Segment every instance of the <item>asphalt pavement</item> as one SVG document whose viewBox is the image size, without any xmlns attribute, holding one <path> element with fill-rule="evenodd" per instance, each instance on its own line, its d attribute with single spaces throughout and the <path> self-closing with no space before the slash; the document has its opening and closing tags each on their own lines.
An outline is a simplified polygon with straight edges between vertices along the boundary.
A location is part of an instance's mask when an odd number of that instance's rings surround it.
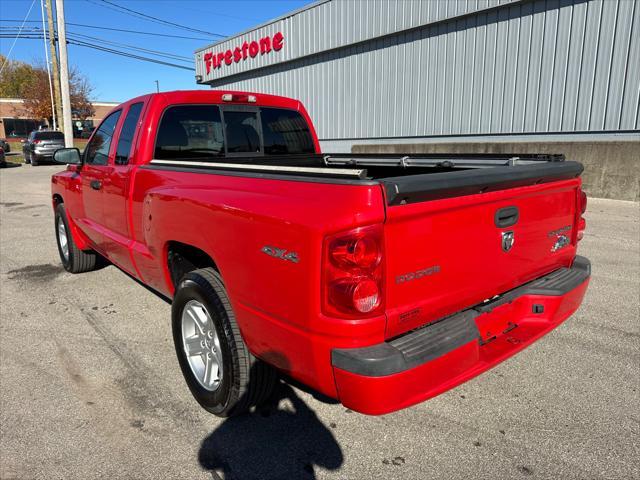
<svg viewBox="0 0 640 480">
<path fill-rule="evenodd" d="M 170 305 L 112 266 L 81 275 L 68 274 L 61 267 L 55 243 L 49 177 L 61 167 L 27 165 L 0 170 L 0 476 L 4 479 L 299 479 L 500 479 L 507 478 L 628 479 L 640 477 L 640 204 L 590 198 L 587 232 L 579 251 L 593 262 L 593 278 L 582 308 L 563 325 L 520 354 L 474 380 L 420 405 L 382 417 L 365 417 L 289 384 L 282 384 L 270 406 L 240 418 L 223 420 L 205 413 L 192 398 L 184 382 L 175 357 L 170 330 Z"/>
</svg>

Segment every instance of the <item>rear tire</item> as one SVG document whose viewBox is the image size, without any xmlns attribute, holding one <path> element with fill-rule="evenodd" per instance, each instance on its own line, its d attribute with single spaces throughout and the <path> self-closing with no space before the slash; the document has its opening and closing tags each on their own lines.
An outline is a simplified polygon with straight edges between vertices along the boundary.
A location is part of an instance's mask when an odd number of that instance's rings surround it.
<svg viewBox="0 0 640 480">
<path fill-rule="evenodd" d="M 90 251 L 86 252 L 78 248 L 73 238 L 68 222 L 64 206 L 61 202 L 55 209 L 55 226 L 56 238 L 61 261 L 65 269 L 71 273 L 82 273 L 95 269 L 97 262 L 97 254 Z"/>
<path fill-rule="evenodd" d="M 37 166 L 39 165 L 38 160 L 36 155 L 30 154 L 30 162 L 32 166 Z"/>
<path fill-rule="evenodd" d="M 220 275 L 212 268 L 204 268 L 186 274 L 177 287 L 172 306 L 172 325 L 175 349 L 184 378 L 194 397 L 202 407 L 211 413 L 220 417 L 229 417 L 244 413 L 261 404 L 270 397 L 277 383 L 277 374 L 273 368 L 254 357 L 248 350 L 243 340 Z M 197 323 L 203 326 L 211 323 L 212 327 L 205 327 L 202 336 L 198 331 L 187 337 L 184 333 L 189 316 L 188 310 L 195 305 L 203 313 L 204 323 Z M 213 356 L 221 360 L 221 366 L 215 371 L 219 381 L 206 381 L 206 373 L 199 375 L 192 362 L 205 361 Z M 195 349 L 188 358 L 186 351 L 189 340 L 196 341 Z M 197 345 L 202 338 L 202 351 Z"/>
</svg>

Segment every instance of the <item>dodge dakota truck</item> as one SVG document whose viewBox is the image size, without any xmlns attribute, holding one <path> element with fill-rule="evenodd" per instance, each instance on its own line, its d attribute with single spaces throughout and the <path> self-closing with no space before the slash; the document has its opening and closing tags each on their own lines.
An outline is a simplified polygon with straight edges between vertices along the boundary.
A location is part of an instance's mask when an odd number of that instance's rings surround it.
<svg viewBox="0 0 640 480">
<path fill-rule="evenodd" d="M 58 250 L 65 269 L 73 273 L 90 271 L 102 257 L 172 302 L 172 332 L 178 362 L 190 391 L 203 408 L 219 416 L 235 415 L 256 407 L 271 394 L 279 373 L 339 401 L 348 408 L 367 414 L 383 414 L 416 404 L 465 382 L 522 350 L 559 325 L 579 308 L 590 278 L 590 261 L 575 254 L 585 228 L 586 195 L 581 189 L 582 165 L 558 155 L 512 154 L 367 155 L 322 153 L 309 116 L 300 101 L 271 95 L 212 90 L 167 92 L 141 96 L 116 107 L 95 130 L 82 154 L 76 149 L 59 149 L 53 158 L 67 169 L 52 176 L 52 194 Z"/>
</svg>

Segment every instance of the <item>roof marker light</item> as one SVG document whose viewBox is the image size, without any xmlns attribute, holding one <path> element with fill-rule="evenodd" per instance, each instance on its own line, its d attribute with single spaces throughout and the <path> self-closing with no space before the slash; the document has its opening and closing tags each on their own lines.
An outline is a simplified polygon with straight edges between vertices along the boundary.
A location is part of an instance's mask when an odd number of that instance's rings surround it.
<svg viewBox="0 0 640 480">
<path fill-rule="evenodd" d="M 231 94 L 223 94 L 221 98 L 222 98 L 222 101 L 228 101 L 226 102 L 233 101 L 233 95 Z"/>
</svg>

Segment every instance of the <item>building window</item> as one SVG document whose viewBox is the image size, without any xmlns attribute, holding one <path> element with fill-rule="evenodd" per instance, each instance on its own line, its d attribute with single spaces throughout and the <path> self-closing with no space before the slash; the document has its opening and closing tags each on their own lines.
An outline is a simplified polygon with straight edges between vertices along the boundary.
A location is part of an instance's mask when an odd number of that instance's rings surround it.
<svg viewBox="0 0 640 480">
<path fill-rule="evenodd" d="M 38 129 L 45 124 L 34 119 L 3 118 L 2 120 L 5 128 L 5 135 L 8 137 L 27 137 L 31 131 Z"/>
</svg>

